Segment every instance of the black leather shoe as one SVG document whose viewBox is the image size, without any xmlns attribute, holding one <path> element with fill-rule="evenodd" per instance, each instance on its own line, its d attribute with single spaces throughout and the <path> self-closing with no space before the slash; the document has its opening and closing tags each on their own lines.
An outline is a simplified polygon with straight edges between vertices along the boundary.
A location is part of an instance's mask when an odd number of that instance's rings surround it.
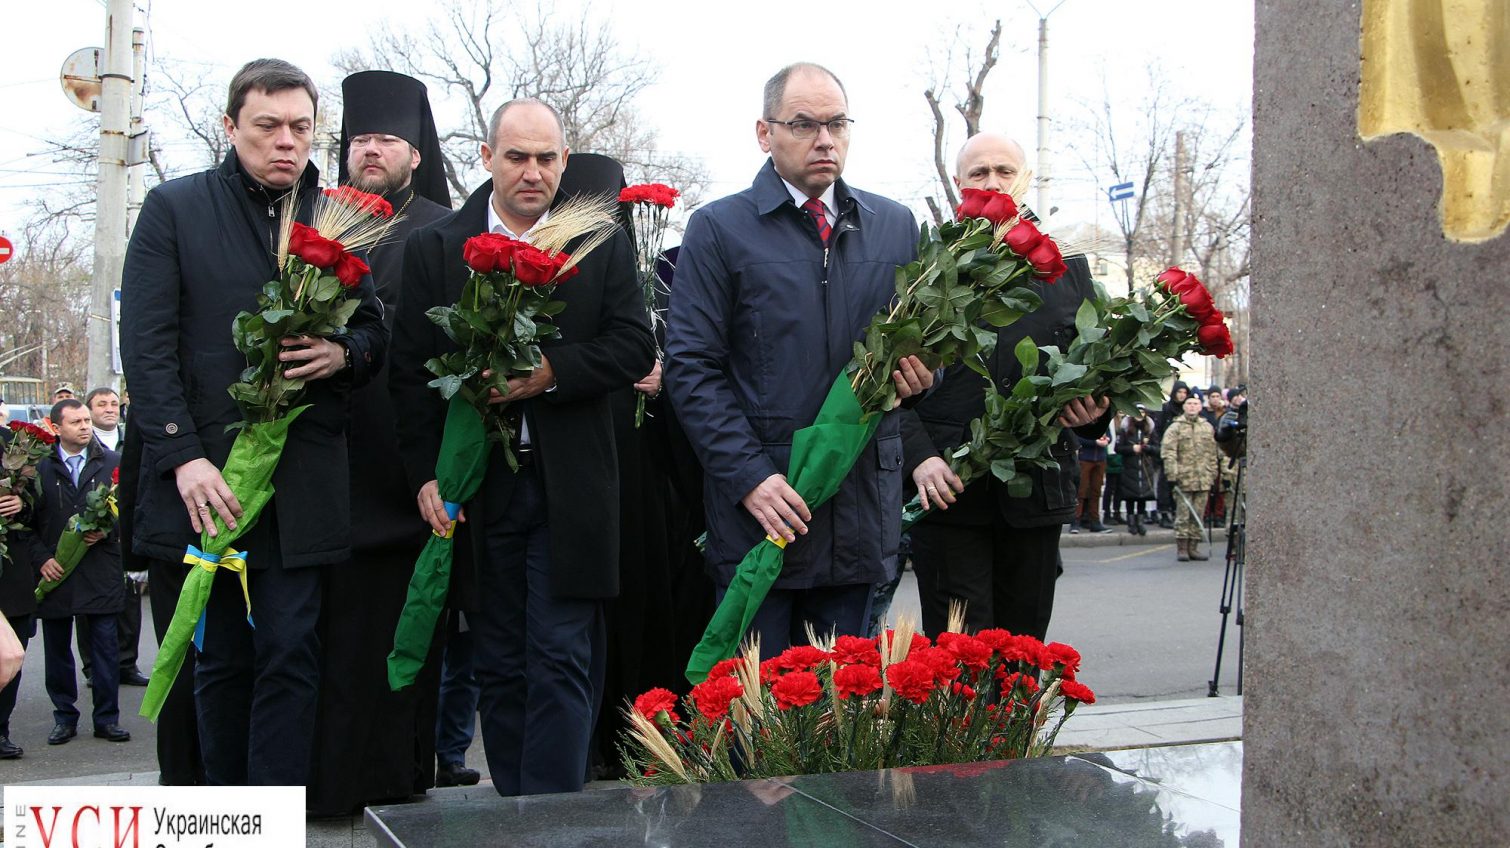
<svg viewBox="0 0 1510 848">
<path fill-rule="evenodd" d="M 16 759 L 21 757 L 23 753 L 22 748 L 12 743 L 7 736 L 0 736 L 0 759 Z"/>
<path fill-rule="evenodd" d="M 149 685 L 149 678 L 136 669 L 129 669 L 121 673 L 119 683 L 121 685 L 144 687 Z"/>
<path fill-rule="evenodd" d="M 47 739 L 47 744 L 52 745 L 59 745 L 67 743 L 77 735 L 77 731 L 75 726 L 60 723 L 55 725 Z"/>
<path fill-rule="evenodd" d="M 131 734 L 122 728 L 117 724 L 110 724 L 104 726 L 95 728 L 93 734 L 97 738 L 105 739 L 112 742 L 123 742 L 131 740 Z"/>
<path fill-rule="evenodd" d="M 460 765 L 438 765 L 436 772 L 435 786 L 440 787 L 463 786 L 476 785 L 480 779 L 480 773 L 476 770 Z"/>
</svg>

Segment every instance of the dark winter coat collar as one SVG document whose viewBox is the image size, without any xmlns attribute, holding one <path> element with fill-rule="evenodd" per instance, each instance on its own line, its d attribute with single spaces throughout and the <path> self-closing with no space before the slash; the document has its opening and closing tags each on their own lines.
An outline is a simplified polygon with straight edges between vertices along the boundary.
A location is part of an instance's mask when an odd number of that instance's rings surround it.
<svg viewBox="0 0 1510 848">
<path fill-rule="evenodd" d="M 792 202 L 792 197 L 781 177 L 776 171 L 773 160 L 769 159 L 757 174 L 751 188 L 758 214 L 767 215 L 784 205 L 795 206 Z M 843 217 L 854 204 L 867 215 L 873 214 L 873 210 L 862 193 L 852 191 L 841 177 L 835 184 L 836 216 Z"/>
</svg>

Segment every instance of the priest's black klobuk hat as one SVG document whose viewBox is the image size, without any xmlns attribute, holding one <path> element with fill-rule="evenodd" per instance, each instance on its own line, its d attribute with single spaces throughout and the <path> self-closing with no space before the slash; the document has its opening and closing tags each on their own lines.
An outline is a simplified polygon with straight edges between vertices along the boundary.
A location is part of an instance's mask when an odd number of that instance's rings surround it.
<svg viewBox="0 0 1510 848">
<path fill-rule="evenodd" d="M 623 165 L 615 159 L 604 154 L 571 152 L 569 156 L 558 187 L 556 203 L 558 205 L 565 200 L 579 195 L 606 196 L 617 199 L 621 190 L 627 186 Z M 619 203 L 620 224 L 633 241 L 633 228 L 630 204 Z"/>
<path fill-rule="evenodd" d="M 355 73 L 343 79 L 342 90 L 344 107 L 340 139 L 339 179 L 344 185 L 350 178 L 347 163 L 350 137 L 367 134 L 384 134 L 402 138 L 419 151 L 422 160 L 412 175 L 412 186 L 418 194 L 448 208 L 452 205 L 444 174 L 440 144 L 425 85 L 417 79 L 395 72 L 375 70 Z"/>
</svg>

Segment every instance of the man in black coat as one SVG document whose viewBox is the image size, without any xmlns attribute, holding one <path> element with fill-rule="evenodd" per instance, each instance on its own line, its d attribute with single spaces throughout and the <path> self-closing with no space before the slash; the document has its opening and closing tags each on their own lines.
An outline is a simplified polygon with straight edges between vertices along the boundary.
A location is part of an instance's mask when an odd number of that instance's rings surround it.
<svg viewBox="0 0 1510 848">
<path fill-rule="evenodd" d="M 36 576 L 22 552 L 21 532 L 17 532 L 6 540 L 9 554 L 4 562 L 0 562 L 0 609 L 23 651 L 34 630 Z M 24 750 L 9 739 L 10 719 L 16 703 L 21 676 L 19 668 L 14 677 L 0 689 L 0 759 L 15 759 L 22 756 Z M 0 494 L 0 539 L 9 533 L 3 526 L 12 520 L 24 525 L 29 519 L 21 495 Z M 12 439 L 10 429 L 0 428 L 0 452 Z"/>
<path fill-rule="evenodd" d="M 428 663 L 419 684 L 394 693 L 387 684 L 386 661 L 413 567 L 427 536 L 427 527 L 415 514 L 413 495 L 404 478 L 394 420 L 401 414 L 388 394 L 386 366 L 377 370 L 370 385 L 354 390 L 350 399 L 349 462 L 352 520 L 350 564 L 328 570 L 321 619 L 322 671 L 313 768 L 307 794 L 308 811 L 317 815 L 344 815 L 376 801 L 402 798 L 431 787 L 438 670 Z M 403 243 L 408 233 L 451 214 L 436 132 L 424 84 L 410 77 L 386 71 L 364 71 L 343 80 L 342 182 L 385 197 L 400 218 L 366 256 L 390 331 L 400 293 Z"/>
<path fill-rule="evenodd" d="M 654 346 L 635 277 L 630 240 L 620 231 L 579 263 L 580 273 L 554 291 L 566 308 L 555 319 L 561 337 L 541 344 L 544 363 L 527 377 L 511 378 L 505 402 L 520 415 L 517 474 L 494 449 L 480 493 L 462 510 L 456 572 L 475 570 L 478 612 L 471 622 L 485 746 L 494 786 L 501 795 L 570 791 L 583 787 L 603 650 L 602 602 L 618 594 L 619 484 L 609 394 L 642 378 L 653 368 Z M 397 420 L 402 457 L 423 518 L 440 534 L 450 523 L 437 490 L 434 470 L 443 430 L 445 404 L 428 383 L 425 361 L 455 346 L 424 314 L 428 308 L 456 303 L 468 275 L 461 253 L 466 239 L 489 230 L 528 240 L 530 230 L 548 214 L 569 156 L 559 116 L 542 102 L 525 100 L 507 102 L 494 113 L 482 155 L 493 179 L 475 191 L 456 215 L 412 234 L 406 243 L 403 292 L 394 333 L 394 362 L 390 378 L 395 401 L 406 412 Z"/>
<path fill-rule="evenodd" d="M 215 513 L 234 528 L 241 509 L 220 474 L 236 434 L 225 429 L 242 418 L 226 388 L 237 380 L 247 361 L 234 347 L 229 327 L 238 311 L 257 309 L 257 293 L 276 275 L 274 241 L 280 205 L 290 192 L 298 192 L 299 219 L 309 221 L 319 174 L 308 162 L 318 92 L 308 76 L 285 61 L 266 59 L 247 63 L 232 80 L 224 124 L 232 148 L 220 168 L 165 183 L 148 194 L 127 252 L 123 278 L 123 358 L 133 394 L 132 427 L 145 439 L 132 547 L 153 559 L 151 592 L 176 596 L 184 577 L 183 554 Z M 318 624 L 323 565 L 345 561 L 351 554 L 346 426 L 347 394 L 382 366 L 388 336 L 370 277 L 356 290 L 360 303 L 344 334 L 326 338 L 285 338 L 280 358 L 287 378 L 306 380 L 305 410 L 291 427 L 272 483 L 278 493 L 235 547 L 247 552 L 254 629 L 249 624 L 237 575 L 223 570 L 215 576 L 193 681 L 206 779 L 213 784 L 303 785 L 307 782 L 319 676 Z"/>
<path fill-rule="evenodd" d="M 75 705 L 78 694 L 73 652 L 74 616 L 78 616 L 91 634 L 94 736 L 114 742 L 128 741 L 131 735 L 119 726 L 117 619 L 125 600 L 118 534 L 113 526 L 109 532 L 91 531 L 83 536 L 89 548 L 72 573 L 38 603 L 36 615 L 41 619 L 45 650 L 45 686 L 54 706 L 55 725 L 47 740 L 50 745 L 65 744 L 76 735 L 79 712 Z M 71 517 L 83 511 L 87 494 L 100 485 L 109 486 L 120 457 L 97 443 L 93 436 L 89 409 L 76 399 L 65 399 L 54 404 L 50 415 L 59 436 L 53 450 L 38 464 L 38 489 L 26 541 L 31 572 L 44 579 L 55 580 L 63 577 L 63 568 L 53 556 Z"/>
<path fill-rule="evenodd" d="M 1058 421 L 1066 428 L 1050 452 L 1060 465 L 1056 471 L 1030 469 L 1033 491 L 1025 498 L 1011 498 L 1004 485 L 988 475 L 965 489 L 943 459 L 969 437 L 969 422 L 984 413 L 984 379 L 960 364 L 949 368 L 941 386 L 902 417 L 907 472 L 933 512 L 913 527 L 911 539 L 925 632 L 935 635 L 943 630 L 952 598 L 966 602 L 966 628 L 971 631 L 994 627 L 1042 639 L 1048 628 L 1059 567 L 1059 542 L 1062 525 L 1075 516 L 1079 484 L 1076 433 L 1091 438 L 1105 433 L 1111 413 L 1106 400 L 1080 399 L 1067 404 Z M 1068 272 L 1053 284 L 1034 283 L 1044 305 L 999 332 L 995 352 L 986 365 L 1001 392 L 1009 392 L 1023 374 L 1012 350 L 1023 337 L 1030 337 L 1038 344 L 1065 347 L 1075 338 L 1074 315 L 1083 301 L 1096 295 L 1084 257 L 1067 258 Z M 959 153 L 955 181 L 961 187 L 1007 192 L 1024 166 L 1022 147 L 1005 136 L 983 133 L 969 139 Z"/>
</svg>

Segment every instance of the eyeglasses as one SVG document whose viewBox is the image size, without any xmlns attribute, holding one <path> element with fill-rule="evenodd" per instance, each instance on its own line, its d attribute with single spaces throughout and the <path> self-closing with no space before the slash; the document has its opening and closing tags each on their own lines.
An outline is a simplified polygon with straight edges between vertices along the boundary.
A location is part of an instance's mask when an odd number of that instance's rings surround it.
<svg viewBox="0 0 1510 848">
<path fill-rule="evenodd" d="M 818 134 L 820 127 L 827 127 L 830 136 L 836 139 L 848 138 L 850 128 L 850 124 L 854 123 L 854 119 L 846 118 L 836 118 L 825 122 L 809 119 L 801 119 L 786 121 L 771 119 L 764 119 L 769 124 L 784 124 L 795 138 L 805 140 L 815 138 Z"/>
<path fill-rule="evenodd" d="M 362 148 L 370 145 L 380 147 L 390 147 L 407 143 L 404 139 L 395 136 L 383 134 L 364 134 L 351 137 L 348 144 L 352 148 Z"/>
</svg>

